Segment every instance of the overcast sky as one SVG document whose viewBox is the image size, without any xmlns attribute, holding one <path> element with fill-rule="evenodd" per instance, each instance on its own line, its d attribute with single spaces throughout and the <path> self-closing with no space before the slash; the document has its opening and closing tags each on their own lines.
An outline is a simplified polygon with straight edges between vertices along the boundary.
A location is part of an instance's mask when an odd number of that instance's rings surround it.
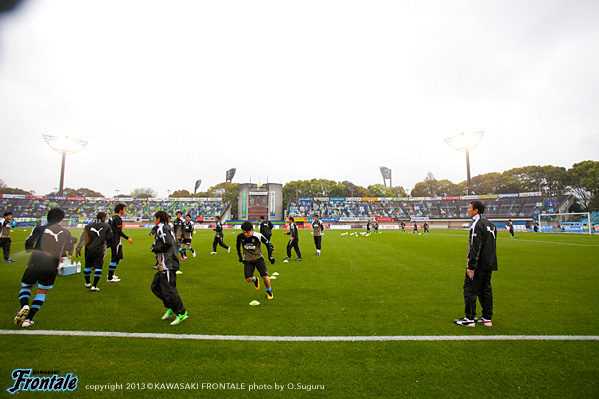
<svg viewBox="0 0 599 399">
<path fill-rule="evenodd" d="M 458 183 L 466 179 L 465 155 L 448 147 L 443 138 L 483 130 L 485 136 L 471 155 L 472 176 L 529 165 L 571 166 L 578 161 L 599 159 L 599 1 L 350 1 L 296 1 L 102 0 L 24 0 L 16 12 L 0 15 L 0 129 L 2 136 L 0 176 L 8 185 L 47 194 L 59 185 L 60 155 L 49 148 L 41 134 L 70 137 L 89 141 L 83 151 L 67 157 L 65 187 L 88 187 L 109 196 L 141 187 L 153 187 L 161 197 L 181 187 L 192 191 L 195 181 L 202 178 L 201 192 L 225 180 L 225 170 L 236 166 L 235 182 L 277 182 L 321 178 L 367 186 L 383 182 L 379 166 L 393 169 L 393 184 L 410 190 L 430 172 L 437 178 Z"/>
</svg>

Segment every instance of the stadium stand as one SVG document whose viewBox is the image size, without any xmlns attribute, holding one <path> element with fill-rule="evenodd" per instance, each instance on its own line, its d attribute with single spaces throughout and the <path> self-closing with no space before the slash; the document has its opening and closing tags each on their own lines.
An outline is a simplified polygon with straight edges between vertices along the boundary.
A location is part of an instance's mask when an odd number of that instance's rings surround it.
<svg viewBox="0 0 599 399">
<path fill-rule="evenodd" d="M 65 211 L 67 218 L 76 218 L 81 221 L 94 216 L 102 210 L 111 216 L 116 204 L 123 201 L 127 206 L 127 216 L 130 218 L 151 219 L 156 211 L 163 210 L 173 215 L 179 210 L 186 214 L 190 214 L 193 219 L 212 218 L 216 216 L 221 216 L 229 204 L 228 202 L 223 202 L 221 198 L 167 199 L 152 198 L 148 199 L 140 199 L 122 198 L 118 199 L 106 198 L 58 197 L 12 195 L 2 194 L 0 198 L 0 212 L 11 211 L 14 218 L 39 218 L 47 214 L 48 210 L 53 207 L 59 207 Z"/>
<path fill-rule="evenodd" d="M 408 219 L 415 217 L 427 217 L 431 219 L 441 219 L 468 218 L 467 208 L 470 202 L 475 199 L 483 201 L 487 207 L 485 214 L 489 217 L 500 218 L 531 218 L 543 213 L 555 213 L 566 210 L 573 202 L 571 195 L 561 195 L 554 197 L 547 197 L 539 193 L 521 193 L 517 194 L 450 197 L 398 198 L 301 198 L 290 203 L 288 211 L 288 216 L 299 217 L 309 217 L 317 213 L 323 218 L 332 219 L 348 219 L 389 218 L 393 220 Z"/>
</svg>

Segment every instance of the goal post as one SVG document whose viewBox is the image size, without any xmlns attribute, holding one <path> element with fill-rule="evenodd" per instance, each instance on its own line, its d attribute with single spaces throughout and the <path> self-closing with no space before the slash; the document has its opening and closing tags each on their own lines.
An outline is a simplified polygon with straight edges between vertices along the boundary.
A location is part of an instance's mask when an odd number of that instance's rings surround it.
<svg viewBox="0 0 599 399">
<path fill-rule="evenodd" d="M 538 215 L 538 219 L 539 227 L 541 232 L 571 232 L 592 234 L 592 229 L 590 213 L 588 212 L 582 212 L 580 213 L 565 213 L 547 214 L 543 213 Z"/>
</svg>

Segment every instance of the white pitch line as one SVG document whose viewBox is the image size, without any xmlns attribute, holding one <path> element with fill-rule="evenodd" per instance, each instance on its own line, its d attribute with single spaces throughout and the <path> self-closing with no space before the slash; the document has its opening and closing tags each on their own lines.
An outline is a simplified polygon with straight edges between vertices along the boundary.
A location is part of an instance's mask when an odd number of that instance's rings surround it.
<svg viewBox="0 0 599 399">
<path fill-rule="evenodd" d="M 591 247 L 599 247 L 599 243 L 598 245 L 592 244 L 587 244 L 567 243 L 561 242 L 541 241 L 533 240 L 521 239 L 511 240 L 511 238 L 499 238 L 502 240 L 510 240 L 513 242 L 526 242 L 543 243 L 547 244 L 566 245 L 576 246 Z"/>
<path fill-rule="evenodd" d="M 472 335 L 462 336 L 451 335 L 423 336 L 305 336 L 259 336 L 225 335 L 177 334 L 143 333 L 109 332 L 87 331 L 30 330 L 0 330 L 0 335 L 28 335 L 104 337 L 127 338 L 180 339 L 218 341 L 250 341 L 283 342 L 357 342 L 380 341 L 599 341 L 599 336 L 593 335 L 588 336 L 578 335 L 499 335 L 477 336 Z"/>
</svg>

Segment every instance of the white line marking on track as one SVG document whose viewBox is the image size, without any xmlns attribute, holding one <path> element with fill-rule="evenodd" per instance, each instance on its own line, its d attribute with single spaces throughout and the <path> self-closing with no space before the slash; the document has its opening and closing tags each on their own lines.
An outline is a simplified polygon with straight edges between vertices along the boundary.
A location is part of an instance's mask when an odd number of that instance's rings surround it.
<svg viewBox="0 0 599 399">
<path fill-rule="evenodd" d="M 318 336 L 259 336 L 225 335 L 177 334 L 112 332 L 84 331 L 33 330 L 0 330 L 0 335 L 21 335 L 70 336 L 130 338 L 178 339 L 217 341 L 255 341 L 278 342 L 357 342 L 380 341 L 599 341 L 599 336 L 593 335 L 589 336 L 579 335 L 493 335 L 481 336 L 469 335 L 465 336 L 453 335 L 423 336 Z"/>
</svg>

